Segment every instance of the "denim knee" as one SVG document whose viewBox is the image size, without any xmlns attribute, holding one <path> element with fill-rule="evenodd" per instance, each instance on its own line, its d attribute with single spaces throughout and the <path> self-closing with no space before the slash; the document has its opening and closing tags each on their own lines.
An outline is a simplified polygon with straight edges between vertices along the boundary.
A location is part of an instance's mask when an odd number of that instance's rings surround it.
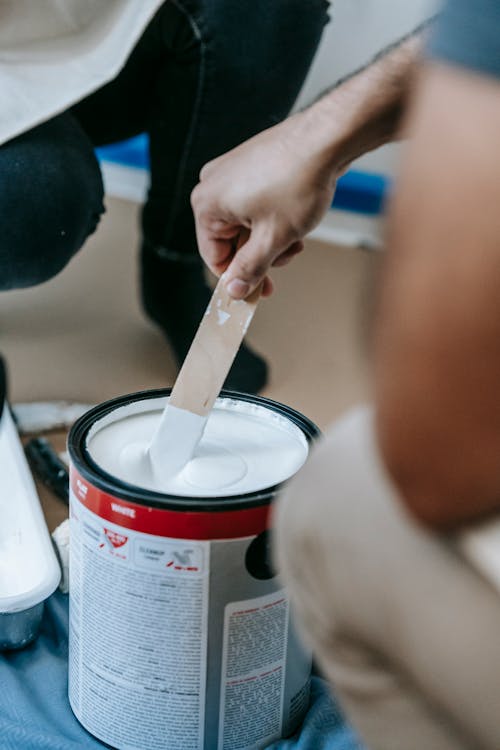
<svg viewBox="0 0 500 750">
<path fill-rule="evenodd" d="M 91 143 L 71 114 L 63 114 L 21 135 L 0 147 L 0 221 L 2 228 L 0 243 L 0 290 L 33 286 L 51 278 L 60 271 L 83 244 L 88 235 L 94 231 L 104 210 L 102 177 Z"/>
<path fill-rule="evenodd" d="M 320 42 L 323 31 L 329 20 L 329 0 L 255 0 L 251 3 L 241 0 L 234 0 L 231 4 L 224 0 L 179 0 L 178 5 L 184 9 L 200 39 L 206 78 L 205 82 L 204 101 L 200 103 L 204 118 L 218 113 L 221 106 L 227 120 L 239 123 L 240 135 L 232 145 L 281 120 L 288 114 L 304 81 Z M 232 118 L 228 116 L 227 105 L 230 99 Z"/>
<path fill-rule="evenodd" d="M 151 187 L 143 215 L 143 228 L 147 239 L 177 252 L 195 252 L 195 230 L 189 198 L 204 164 L 285 117 L 294 103 L 312 61 L 328 18 L 329 3 L 324 0 L 236 0 L 177 0 L 175 5 L 165 4 L 162 40 L 169 55 L 157 88 L 156 112 L 162 112 L 150 125 L 152 168 Z M 168 92 L 173 84 L 178 91 L 175 118 L 171 113 L 172 97 Z"/>
</svg>

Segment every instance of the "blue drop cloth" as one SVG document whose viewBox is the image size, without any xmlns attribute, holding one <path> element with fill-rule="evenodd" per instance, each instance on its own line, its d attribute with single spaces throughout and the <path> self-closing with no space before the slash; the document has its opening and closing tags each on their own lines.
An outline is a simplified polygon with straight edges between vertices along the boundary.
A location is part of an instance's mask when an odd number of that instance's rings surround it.
<svg viewBox="0 0 500 750">
<path fill-rule="evenodd" d="M 71 711 L 67 696 L 67 671 L 68 597 L 57 592 L 47 600 L 40 635 L 34 643 L 22 650 L 0 654 L 0 750 L 101 750 L 105 746 L 93 738 L 82 728 Z M 311 705 L 301 730 L 292 738 L 274 742 L 268 750 L 363 750 L 351 729 L 347 727 L 338 709 L 329 696 L 325 682 L 313 677 Z"/>
</svg>

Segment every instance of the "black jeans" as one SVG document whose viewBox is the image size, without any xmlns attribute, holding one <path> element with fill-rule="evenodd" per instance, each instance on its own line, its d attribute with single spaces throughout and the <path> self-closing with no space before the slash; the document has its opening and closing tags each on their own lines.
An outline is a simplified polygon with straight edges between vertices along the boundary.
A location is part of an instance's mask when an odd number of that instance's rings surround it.
<svg viewBox="0 0 500 750">
<path fill-rule="evenodd" d="M 42 282 L 59 272 L 95 229 L 103 209 L 103 188 L 99 166 L 94 154 L 94 146 L 120 140 L 145 131 L 150 135 L 151 183 L 142 218 L 143 237 L 148 244 L 173 255 L 196 254 L 195 232 L 189 197 L 204 163 L 283 118 L 291 108 L 311 63 L 328 16 L 328 0 L 170 0 L 161 7 L 142 36 L 118 77 L 62 114 L 0 146 L 0 222 L 3 229 L 0 244 L 0 289 L 30 286 Z"/>
</svg>

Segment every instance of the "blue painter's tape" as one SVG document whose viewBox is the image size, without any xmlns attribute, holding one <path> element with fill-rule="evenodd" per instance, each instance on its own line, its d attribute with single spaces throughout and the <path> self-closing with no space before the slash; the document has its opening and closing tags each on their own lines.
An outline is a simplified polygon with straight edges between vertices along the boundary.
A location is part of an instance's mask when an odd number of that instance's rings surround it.
<svg viewBox="0 0 500 750">
<path fill-rule="evenodd" d="M 350 170 L 338 180 L 337 189 L 332 206 L 337 209 L 370 215 L 377 215 L 383 212 L 385 200 L 390 188 L 390 180 L 383 175 L 368 173 L 362 171 Z M 148 135 L 141 134 L 131 139 L 97 148 L 96 152 L 100 160 L 111 162 L 138 169 L 149 169 L 149 152 Z"/>
<path fill-rule="evenodd" d="M 382 175 L 350 170 L 338 180 L 336 192 L 332 206 L 337 209 L 372 215 L 382 214 L 391 185 L 390 179 Z"/>
<path fill-rule="evenodd" d="M 147 134 L 141 134 L 130 139 L 123 141 L 99 147 L 95 150 L 100 161 L 101 160 L 106 161 L 140 169 L 149 169 L 149 142 Z"/>
</svg>

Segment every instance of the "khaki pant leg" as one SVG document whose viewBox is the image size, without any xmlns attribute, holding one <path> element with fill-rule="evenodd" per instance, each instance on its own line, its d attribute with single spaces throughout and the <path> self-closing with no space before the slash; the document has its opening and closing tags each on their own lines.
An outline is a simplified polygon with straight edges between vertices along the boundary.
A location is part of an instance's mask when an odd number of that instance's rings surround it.
<svg viewBox="0 0 500 750">
<path fill-rule="evenodd" d="M 276 516 L 278 565 L 290 591 L 298 622 L 354 726 L 371 750 L 500 750 L 500 595 L 478 576 L 446 541 L 419 528 L 408 518 L 381 468 L 373 438 L 370 412 L 359 410 L 336 425 L 280 499 Z"/>
</svg>

